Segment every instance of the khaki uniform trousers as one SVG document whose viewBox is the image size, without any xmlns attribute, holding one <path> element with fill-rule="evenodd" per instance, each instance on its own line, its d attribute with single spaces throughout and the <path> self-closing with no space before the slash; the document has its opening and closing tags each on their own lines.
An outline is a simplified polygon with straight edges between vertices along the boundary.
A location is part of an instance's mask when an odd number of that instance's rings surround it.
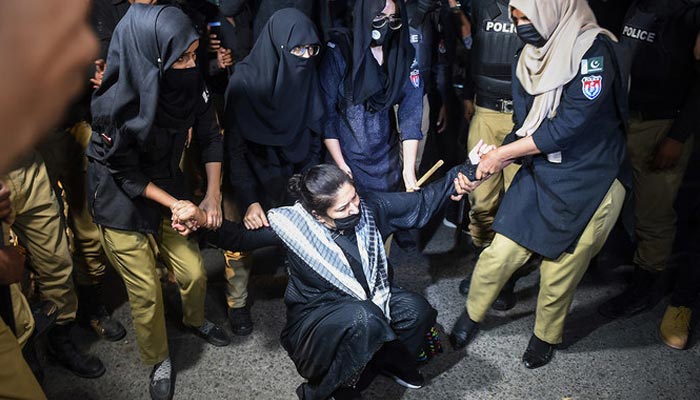
<svg viewBox="0 0 700 400">
<path fill-rule="evenodd" d="M 83 120 L 69 129 L 56 131 L 46 139 L 38 149 L 44 159 L 49 176 L 53 185 L 60 181 L 65 194 L 65 198 L 68 205 L 67 221 L 70 229 L 73 234 L 73 261 L 76 268 L 77 284 L 85 286 L 101 284 L 106 269 L 103 252 L 100 243 L 99 232 L 88 210 L 86 192 L 86 174 L 87 160 L 85 153 L 92 131 L 91 126 Z"/>
<path fill-rule="evenodd" d="M 478 247 L 484 247 L 490 244 L 494 236 L 492 225 L 503 194 L 510 184 L 519 168 L 517 164 L 511 164 L 502 171 L 492 176 L 484 182 L 468 196 L 470 205 L 469 217 L 470 217 L 469 229 L 474 245 Z M 471 151 L 481 139 L 486 144 L 500 146 L 504 139 L 513 129 L 512 114 L 499 112 L 482 107 L 476 106 L 474 115 L 470 123 L 467 152 Z"/>
<path fill-rule="evenodd" d="M 625 196 L 625 189 L 619 181 L 615 180 L 581 235 L 573 253 L 564 253 L 557 259 L 543 259 L 540 269 L 541 278 L 537 304 L 535 328 L 534 332 L 537 337 L 551 344 L 561 343 L 565 319 L 573 300 L 575 290 L 585 272 L 590 261 L 601 249 L 618 218 Z M 532 254 L 529 250 L 500 234 L 496 234 L 490 246 L 483 251 L 475 267 L 466 306 L 469 317 L 476 322 L 483 321 L 488 310 L 505 284 L 515 271 L 525 264 Z"/>
<path fill-rule="evenodd" d="M 132 318 L 141 357 L 146 364 L 153 365 L 162 361 L 169 356 L 165 322 L 163 297 L 159 275 L 156 268 L 156 258 L 149 241 L 149 235 L 132 231 L 125 231 L 99 226 L 101 242 L 109 261 L 123 278 L 126 287 L 131 309 Z M 206 291 L 206 274 L 197 242 L 181 236 L 171 227 L 169 218 L 163 218 L 160 235 L 155 239 L 162 258 L 173 273 L 179 286 L 183 312 L 183 323 L 187 326 L 200 327 L 204 322 L 204 307 Z"/>
<path fill-rule="evenodd" d="M 35 400 L 47 399 L 28 365 L 25 360 L 20 349 L 17 339 L 4 321 L 0 318 L 0 399 Z"/>
<path fill-rule="evenodd" d="M 241 308 L 246 307 L 248 295 L 248 287 L 252 263 L 252 257 L 250 252 L 242 252 L 224 251 L 225 263 L 225 271 L 226 287 L 225 291 L 227 304 L 228 308 Z"/>
<path fill-rule="evenodd" d="M 229 250 L 224 250 L 225 268 L 224 273 L 226 282 L 225 293 L 226 300 L 228 308 L 242 308 L 247 304 L 248 290 L 248 286 L 252 264 L 252 259 L 251 252 L 240 252 Z M 223 186 L 224 197 L 223 206 L 224 218 L 231 221 L 240 222 L 240 213 L 238 204 L 234 199 L 233 190 L 230 184 L 226 181 Z"/>
<path fill-rule="evenodd" d="M 636 265 L 651 271 L 663 271 L 671 254 L 676 232 L 677 217 L 674 205 L 693 147 L 692 137 L 686 141 L 681 158 L 674 168 L 661 171 L 653 170 L 652 164 L 657 146 L 667 135 L 672 126 L 674 119 L 645 121 L 632 117 L 629 121 L 629 132 L 627 136 L 627 147 L 633 170 L 634 182 L 633 186 L 635 205 L 635 231 L 637 246 L 633 261 Z"/>
<path fill-rule="evenodd" d="M 73 267 L 65 227 L 60 214 L 60 208 L 41 157 L 37 152 L 33 152 L 22 162 L 22 166 L 9 172 L 4 180 L 11 191 L 10 199 L 12 210 L 9 220 L 13 231 L 27 251 L 30 264 L 36 274 L 38 290 L 41 300 L 50 300 L 58 306 L 57 324 L 65 324 L 75 319 L 78 304 L 72 276 Z M 5 237 L 3 242 L 10 243 L 9 237 Z"/>
</svg>

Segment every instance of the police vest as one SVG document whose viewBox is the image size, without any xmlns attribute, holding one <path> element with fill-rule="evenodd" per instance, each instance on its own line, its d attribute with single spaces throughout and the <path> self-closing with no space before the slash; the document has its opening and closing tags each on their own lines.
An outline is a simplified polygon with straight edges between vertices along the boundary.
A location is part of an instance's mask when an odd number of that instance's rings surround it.
<svg viewBox="0 0 700 400">
<path fill-rule="evenodd" d="M 673 100 L 685 98 L 692 74 L 692 48 L 695 36 L 693 32 L 682 26 L 680 17 L 687 8 L 682 0 L 655 1 L 647 0 L 637 0 L 631 6 L 625 18 L 619 41 L 625 50 L 625 68 L 631 76 L 630 91 L 630 105 L 632 110 L 643 111 L 658 110 L 670 107 L 675 108 L 679 105 Z"/>
<path fill-rule="evenodd" d="M 474 43 L 472 53 L 472 73 L 476 88 L 477 96 L 512 99 L 511 78 L 511 66 L 517 51 L 523 44 L 517 35 L 515 26 L 509 18 L 508 0 L 474 0 L 472 4 L 472 14 L 474 38 Z"/>
</svg>

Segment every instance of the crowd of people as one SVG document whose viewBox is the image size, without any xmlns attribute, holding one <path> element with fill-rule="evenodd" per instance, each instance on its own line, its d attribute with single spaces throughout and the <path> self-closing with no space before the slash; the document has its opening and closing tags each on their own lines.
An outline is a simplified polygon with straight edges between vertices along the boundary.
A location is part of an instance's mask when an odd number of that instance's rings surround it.
<svg viewBox="0 0 700 400">
<path fill-rule="evenodd" d="M 521 362 L 530 370 L 548 364 L 562 335 L 577 286 L 616 226 L 634 245 L 634 273 L 624 291 L 602 304 L 598 312 L 611 319 L 646 312 L 658 302 L 658 284 L 680 242 L 698 244 L 700 199 L 695 193 L 679 221 L 676 204 L 700 124 L 700 3 L 696 0 L 509 0 L 70 0 L 70 4 L 38 6 L 19 0 L 0 1 L 0 55 L 0 78 L 7 89 L 0 97 L 0 120 L 7 129 L 0 137 L 0 215 L 3 231 L 0 253 L 0 365 L 0 398 L 41 399 L 43 371 L 37 356 L 37 339 L 46 334 L 47 352 L 68 370 L 83 378 L 98 379 L 107 369 L 99 357 L 77 347 L 70 332 L 80 322 L 106 341 L 122 341 L 128 329 L 110 315 L 103 298 L 106 268 L 114 268 L 125 286 L 141 360 L 153 368 L 146 384 L 153 400 L 174 397 L 176 368 L 169 355 L 162 284 L 175 283 L 182 299 L 182 324 L 214 347 L 230 345 L 229 330 L 205 317 L 207 278 L 200 247 L 216 247 L 225 257 L 226 303 L 231 333 L 244 337 L 254 331 L 248 292 L 253 250 L 273 247 L 283 260 L 288 278 L 284 301 L 288 313 L 280 341 L 303 379 L 296 392 L 299 399 L 357 399 L 379 373 L 410 389 L 426 384 L 419 367 L 443 350 L 436 309 L 424 296 L 396 286 L 388 255 L 391 244 L 419 250 L 439 219 L 468 236 L 460 244 L 478 256 L 454 296 L 467 295 L 465 308 L 447 334 L 453 349 L 469 346 L 491 308 L 507 311 L 516 305 L 515 281 L 539 267 L 540 281 L 534 330 Z M 700 268 L 690 262 L 674 271 L 679 277 L 659 328 L 663 343 L 681 350 L 689 344 L 692 310 L 700 292 Z M 28 21 L 46 21 L 41 41 L 26 53 L 19 52 Z M 439 159 L 447 165 L 427 182 L 417 179 Z M 681 221 L 691 232 L 680 240 L 675 235 Z"/>
</svg>

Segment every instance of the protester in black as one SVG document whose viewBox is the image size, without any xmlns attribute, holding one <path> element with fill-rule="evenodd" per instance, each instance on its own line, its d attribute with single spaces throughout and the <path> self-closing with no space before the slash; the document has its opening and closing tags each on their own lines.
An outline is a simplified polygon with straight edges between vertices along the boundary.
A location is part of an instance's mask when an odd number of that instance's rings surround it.
<svg viewBox="0 0 700 400">
<path fill-rule="evenodd" d="M 89 208 L 100 230 L 101 241 L 110 262 L 124 279 L 130 303 L 139 349 L 145 363 L 155 365 L 151 374 L 150 392 L 153 399 L 166 399 L 172 396 L 174 380 L 166 336 L 162 294 L 154 253 L 150 246 L 149 235 L 155 239 L 161 256 L 172 270 L 179 287 L 183 306 L 183 323 L 212 344 L 222 346 L 230 342 L 225 332 L 204 318 L 204 301 L 206 289 L 206 275 L 197 243 L 183 237 L 199 226 L 180 217 L 182 208 L 193 206 L 184 190 L 184 181 L 179 162 L 188 138 L 188 129 L 192 128 L 192 140 L 199 143 L 209 183 L 204 201 L 198 207 L 207 213 L 206 228 L 217 228 L 220 224 L 220 172 L 223 155 L 221 137 L 207 92 L 195 62 L 198 37 L 186 15 L 176 7 L 135 5 L 131 7 L 114 32 L 108 55 L 105 76 L 92 101 L 93 131 L 88 150 L 88 188 Z"/>
<path fill-rule="evenodd" d="M 315 58 L 320 51 L 320 40 L 310 19 L 296 9 L 288 8 L 276 12 L 265 26 L 249 55 L 235 66 L 226 95 L 225 119 L 228 178 L 234 190 L 245 226 L 252 231 L 269 225 L 265 213 L 269 208 L 292 203 L 285 190 L 287 180 L 295 173 L 302 172 L 319 162 L 321 145 L 319 135 L 321 119 L 323 113 L 315 62 Z M 237 265 L 238 270 L 233 274 L 228 273 L 227 299 L 230 320 L 234 333 L 245 336 L 253 330 L 247 299 L 248 265 Z"/>
</svg>

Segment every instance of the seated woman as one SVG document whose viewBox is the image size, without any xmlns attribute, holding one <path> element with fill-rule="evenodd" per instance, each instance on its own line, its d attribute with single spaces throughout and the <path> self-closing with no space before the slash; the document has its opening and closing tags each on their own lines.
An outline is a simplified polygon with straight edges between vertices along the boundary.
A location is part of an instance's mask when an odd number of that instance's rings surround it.
<svg viewBox="0 0 700 400">
<path fill-rule="evenodd" d="M 423 351 L 430 352 L 425 339 L 439 347 L 439 339 L 434 328 L 437 313 L 423 296 L 392 286 L 387 258 L 384 251 L 383 238 L 399 229 L 419 228 L 427 223 L 445 204 L 450 194 L 455 201 L 475 187 L 456 167 L 448 172 L 447 177 L 415 193 L 367 193 L 359 198 L 352 178 L 335 165 L 321 164 L 291 178 L 288 190 L 299 199 L 295 205 L 273 209 L 267 214 L 271 227 L 289 249 L 289 281 L 285 296 L 287 308 L 287 324 L 281 335 L 282 344 L 307 382 L 299 386 L 297 393 L 300 399 L 356 398 L 378 373 L 388 375 L 405 387 L 420 388 L 424 381 L 417 367 L 417 360 Z"/>
</svg>

